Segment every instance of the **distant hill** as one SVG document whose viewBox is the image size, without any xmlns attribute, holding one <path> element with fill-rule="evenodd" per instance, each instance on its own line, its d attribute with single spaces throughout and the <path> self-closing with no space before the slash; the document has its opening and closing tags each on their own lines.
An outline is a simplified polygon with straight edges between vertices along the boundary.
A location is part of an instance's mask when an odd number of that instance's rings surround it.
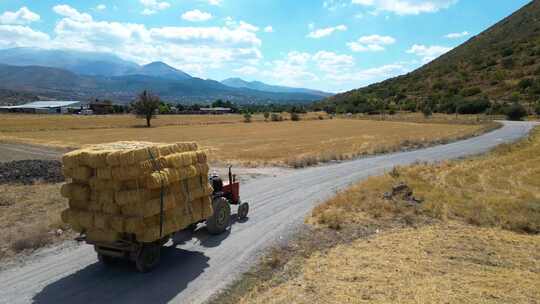
<svg viewBox="0 0 540 304">
<path fill-rule="evenodd" d="M 482 33 L 430 63 L 406 75 L 390 79 L 377 84 L 333 96 L 318 105 L 347 112 L 373 108 L 372 104 L 381 101 L 399 108 L 414 109 L 425 103 L 432 103 L 435 110 L 451 112 L 460 104 L 471 103 L 491 105 L 495 109 L 505 103 L 520 102 L 526 106 L 540 100 L 540 1 L 535 0 Z"/>
<path fill-rule="evenodd" d="M 36 48 L 14 48 L 8 49 L 0 50 L 0 64 L 19 66 L 39 66 L 57 68 L 67 70 L 76 74 L 85 75 L 118 76 L 136 72 L 141 67 L 133 62 L 123 60 L 116 56 L 110 54 L 89 52 L 58 50 L 52 50 Z"/>
<path fill-rule="evenodd" d="M 183 79 L 162 78 L 162 65 L 150 72 L 160 77 L 136 74 L 130 75 L 109 77 L 81 75 L 62 69 L 38 66 L 22 66 L 0 65 L 0 89 L 10 90 L 25 96 L 29 94 L 37 95 L 60 99 L 89 100 L 95 98 L 110 99 L 116 102 L 126 103 L 130 102 L 143 90 L 149 90 L 161 96 L 163 100 L 171 102 L 209 102 L 217 99 L 230 100 L 239 104 L 254 103 L 308 103 L 321 98 L 317 95 L 302 93 L 289 93 L 267 92 L 243 88 L 233 88 L 216 81 L 190 77 Z M 169 70 L 178 78 L 182 78 L 182 74 L 176 70 Z"/>
<path fill-rule="evenodd" d="M 304 93 L 309 94 L 318 95 L 322 97 L 327 97 L 333 94 L 320 91 L 302 88 L 297 88 L 282 86 L 270 85 L 262 82 L 256 81 L 249 82 L 244 80 L 240 78 L 229 78 L 220 82 L 228 86 L 238 88 L 247 88 L 255 90 L 270 92 L 283 93 Z"/>
<path fill-rule="evenodd" d="M 33 48 L 0 49 L 0 88 L 22 93 L 11 96 L 11 102 L 16 96 L 41 95 L 49 98 L 76 99 L 108 98 L 118 102 L 131 102 L 141 90 L 148 89 L 172 102 L 207 102 L 219 99 L 229 100 L 239 103 L 307 103 L 329 96 L 329 94 L 312 90 L 280 87 L 263 84 L 256 89 L 249 86 L 229 86 L 216 81 L 197 78 L 162 62 L 154 62 L 142 66 L 110 54 Z"/>
<path fill-rule="evenodd" d="M 162 62 L 152 62 L 152 63 L 145 65 L 141 67 L 135 71 L 128 74 L 135 74 L 163 78 L 167 79 L 180 80 L 184 80 L 192 78 L 190 75 L 180 70 L 174 68 Z"/>
</svg>

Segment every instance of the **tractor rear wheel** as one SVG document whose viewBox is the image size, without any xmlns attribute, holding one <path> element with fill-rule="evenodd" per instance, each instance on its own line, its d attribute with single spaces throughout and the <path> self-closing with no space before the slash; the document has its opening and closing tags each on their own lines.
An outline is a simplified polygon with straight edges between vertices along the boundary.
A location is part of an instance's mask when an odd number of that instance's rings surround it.
<svg viewBox="0 0 540 304">
<path fill-rule="evenodd" d="M 206 223 L 209 233 L 215 235 L 223 233 L 228 227 L 230 222 L 231 212 L 230 206 L 227 200 L 222 197 L 220 197 L 213 200 L 213 213 L 211 217 L 207 219 Z"/>
<path fill-rule="evenodd" d="M 143 244 L 135 261 L 136 267 L 139 272 L 144 273 L 148 272 L 154 269 L 158 265 L 160 260 L 161 248 L 160 244 L 154 243 L 150 243 L 148 244 Z"/>
</svg>

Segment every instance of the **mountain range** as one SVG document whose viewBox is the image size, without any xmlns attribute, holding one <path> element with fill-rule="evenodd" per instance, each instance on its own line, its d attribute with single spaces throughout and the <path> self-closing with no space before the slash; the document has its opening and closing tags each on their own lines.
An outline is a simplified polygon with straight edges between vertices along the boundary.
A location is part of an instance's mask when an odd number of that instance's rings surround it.
<svg viewBox="0 0 540 304">
<path fill-rule="evenodd" d="M 424 102 L 430 101 L 435 103 L 436 108 L 443 109 L 448 106 L 452 107 L 461 102 L 489 101 L 492 106 L 501 106 L 518 101 L 530 109 L 536 103 L 540 105 L 540 1 L 532 1 L 521 9 L 437 59 L 408 74 L 362 88 L 335 95 L 324 100 L 319 106 L 339 108 L 347 112 L 351 109 L 358 109 L 370 100 L 381 100 L 401 108 L 405 106 L 415 109 Z"/>
<path fill-rule="evenodd" d="M 85 100 L 95 98 L 104 98 L 123 103 L 130 102 L 141 91 L 147 89 L 171 102 L 206 102 L 218 99 L 225 99 L 240 103 L 307 103 L 327 97 L 332 94 L 319 91 L 269 85 L 261 82 L 247 82 L 238 78 L 226 80 L 222 82 L 194 77 L 162 62 L 155 62 L 145 65 L 139 65 L 110 54 L 31 48 L 14 48 L 0 50 L 0 88 L 12 92 L 21 92 L 21 94 L 9 94 L 13 96 L 41 95 L 49 98 Z"/>
</svg>

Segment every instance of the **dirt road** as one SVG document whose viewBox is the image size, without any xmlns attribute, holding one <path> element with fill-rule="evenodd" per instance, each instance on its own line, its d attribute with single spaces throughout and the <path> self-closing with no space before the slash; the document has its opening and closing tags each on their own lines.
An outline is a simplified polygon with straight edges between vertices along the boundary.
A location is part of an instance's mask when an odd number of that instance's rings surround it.
<svg viewBox="0 0 540 304">
<path fill-rule="evenodd" d="M 243 199 L 253 203 L 249 221 L 242 223 L 233 223 L 229 232 L 217 237 L 210 237 L 200 228 L 192 239 L 186 237 L 176 246 L 171 246 L 163 250 L 161 267 L 150 274 L 138 274 L 130 264 L 124 263 L 112 268 L 105 268 L 98 263 L 92 247 L 86 245 L 61 247 L 43 252 L 25 265 L 0 272 L 0 303 L 168 303 L 200 303 L 225 286 L 256 261 L 257 256 L 264 248 L 285 237 L 301 223 L 305 215 L 317 203 L 331 196 L 336 191 L 371 175 L 379 174 L 397 165 L 406 165 L 418 161 L 434 161 L 456 158 L 484 152 L 500 143 L 514 141 L 526 135 L 534 124 L 507 122 L 503 128 L 481 136 L 454 143 L 416 151 L 390 154 L 331 165 L 305 169 L 279 176 L 254 180 L 242 187 Z"/>
<path fill-rule="evenodd" d="M 24 144 L 10 143 L 0 143 L 0 162 L 6 162 L 19 160 L 40 159 L 48 159 L 50 160 L 59 159 L 64 151 L 65 150 L 54 150 L 54 149 Z"/>
</svg>

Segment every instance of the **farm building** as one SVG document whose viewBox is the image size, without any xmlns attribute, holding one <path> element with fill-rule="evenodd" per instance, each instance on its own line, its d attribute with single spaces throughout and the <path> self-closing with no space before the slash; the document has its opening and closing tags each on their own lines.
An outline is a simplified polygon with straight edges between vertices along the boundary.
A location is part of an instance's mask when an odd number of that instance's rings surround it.
<svg viewBox="0 0 540 304">
<path fill-rule="evenodd" d="M 202 114 L 225 114 L 233 112 L 231 108 L 219 107 L 212 107 L 208 108 L 200 108 L 201 115 Z"/>
<path fill-rule="evenodd" d="M 5 112 L 16 112 L 29 113 L 52 114 L 61 114 L 68 113 L 70 109 L 81 109 L 81 101 L 37 101 L 21 105 L 11 106 L 0 106 L 0 111 Z"/>
</svg>

